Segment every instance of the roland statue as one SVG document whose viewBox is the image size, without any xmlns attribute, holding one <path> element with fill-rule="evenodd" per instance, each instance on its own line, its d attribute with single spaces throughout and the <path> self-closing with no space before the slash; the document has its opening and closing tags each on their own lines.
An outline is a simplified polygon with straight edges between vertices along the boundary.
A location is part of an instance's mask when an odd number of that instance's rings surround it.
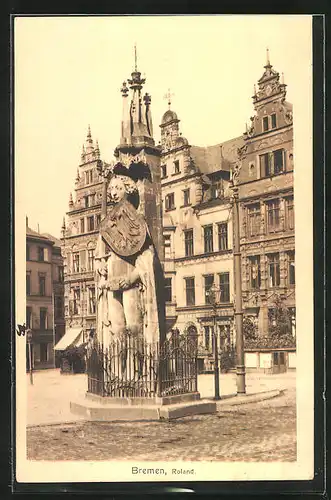
<svg viewBox="0 0 331 500">
<path fill-rule="evenodd" d="M 97 339 L 106 347 L 113 341 L 125 338 L 129 335 L 148 342 L 158 341 L 160 337 L 160 331 L 156 287 L 157 265 L 158 261 L 155 249 L 144 216 L 138 212 L 136 208 L 139 203 L 139 194 L 137 184 L 128 174 L 117 174 L 112 171 L 108 177 L 105 185 L 103 197 L 103 214 L 100 225 L 95 255 L 96 290 L 97 306 Z M 107 207 L 110 200 L 111 206 Z"/>
</svg>

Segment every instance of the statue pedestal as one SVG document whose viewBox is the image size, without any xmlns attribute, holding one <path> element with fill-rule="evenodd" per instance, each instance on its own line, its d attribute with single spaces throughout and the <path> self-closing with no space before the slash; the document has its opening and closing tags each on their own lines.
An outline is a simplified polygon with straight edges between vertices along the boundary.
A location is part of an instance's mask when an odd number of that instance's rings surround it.
<svg viewBox="0 0 331 500">
<path fill-rule="evenodd" d="M 200 394 L 196 392 L 192 393 L 163 397 L 145 398 L 118 398 L 97 396 L 93 394 L 87 393 L 85 399 L 81 401 L 71 401 L 70 406 L 72 413 L 85 417 L 88 421 L 133 421 L 156 420 L 167 420 L 185 417 L 191 415 L 212 413 L 216 412 L 216 402 L 210 401 L 200 400 Z"/>
<path fill-rule="evenodd" d="M 211 413 L 216 412 L 216 402 L 200 400 L 200 394 L 197 389 L 197 341 L 195 337 L 179 335 L 174 332 L 170 338 L 162 343 L 157 342 L 148 343 L 138 338 L 130 337 L 112 342 L 106 349 L 97 341 L 89 347 L 87 359 L 88 390 L 83 400 L 71 402 L 71 411 L 84 417 L 88 420 L 103 420 L 107 421 L 122 420 L 154 420 L 178 418 L 194 414 Z"/>
</svg>

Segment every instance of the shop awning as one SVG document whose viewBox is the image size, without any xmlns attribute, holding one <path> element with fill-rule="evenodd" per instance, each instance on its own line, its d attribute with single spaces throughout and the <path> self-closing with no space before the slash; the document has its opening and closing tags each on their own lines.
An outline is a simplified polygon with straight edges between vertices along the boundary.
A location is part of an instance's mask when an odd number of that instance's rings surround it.
<svg viewBox="0 0 331 500">
<path fill-rule="evenodd" d="M 83 332 L 82 328 L 73 328 L 66 330 L 66 331 L 64 335 L 55 346 L 54 349 L 57 350 L 64 350 L 70 346 L 71 345 L 80 345 L 83 341 Z"/>
</svg>

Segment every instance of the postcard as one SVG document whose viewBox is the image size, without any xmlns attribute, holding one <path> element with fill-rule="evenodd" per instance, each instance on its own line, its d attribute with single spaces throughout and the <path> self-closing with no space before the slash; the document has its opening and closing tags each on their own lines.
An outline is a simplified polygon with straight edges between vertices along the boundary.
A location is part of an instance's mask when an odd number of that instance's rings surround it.
<svg viewBox="0 0 331 500">
<path fill-rule="evenodd" d="M 18 483 L 186 482 L 190 481 L 309 480 L 314 474 L 314 442 L 312 104 L 312 15 L 147 16 L 16 16 L 13 22 L 14 60 L 15 221 L 16 345 L 16 479 Z"/>
</svg>

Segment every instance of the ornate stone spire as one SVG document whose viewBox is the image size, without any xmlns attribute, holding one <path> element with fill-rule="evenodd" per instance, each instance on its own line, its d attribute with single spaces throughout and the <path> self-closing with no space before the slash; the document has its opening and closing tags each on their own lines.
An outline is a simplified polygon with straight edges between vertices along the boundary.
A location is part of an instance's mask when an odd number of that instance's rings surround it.
<svg viewBox="0 0 331 500">
<path fill-rule="evenodd" d="M 96 140 L 95 150 L 94 150 L 96 158 L 96 159 L 100 159 L 100 152 L 98 140 Z"/>
<path fill-rule="evenodd" d="M 76 183 L 78 183 L 80 179 L 79 170 L 77 167 L 77 171 L 76 180 L 75 178 Z"/>
<path fill-rule="evenodd" d="M 71 192 L 70 191 L 69 200 L 69 206 L 70 208 L 73 207 L 73 197 Z"/>
<path fill-rule="evenodd" d="M 280 74 L 274 70 L 270 62 L 269 48 L 267 49 L 266 58 L 266 64 L 264 67 L 264 72 L 262 76 L 258 81 L 258 88 L 257 93 L 254 85 L 254 91 L 253 100 L 255 107 L 265 103 L 275 98 L 285 99 L 286 95 L 286 85 L 280 82 Z"/>
<path fill-rule="evenodd" d="M 267 48 L 266 51 L 266 66 L 264 67 L 271 67 L 270 61 L 269 48 Z"/>
<path fill-rule="evenodd" d="M 84 143 L 82 146 L 81 159 L 82 163 L 86 162 L 85 161 L 85 157 L 86 153 Z"/>
<path fill-rule="evenodd" d="M 142 89 L 146 79 L 141 77 L 141 73 L 138 69 L 137 52 L 137 48 L 135 44 L 134 49 L 134 70 L 131 74 L 131 78 L 124 82 L 121 89 L 123 100 L 123 110 L 121 132 L 121 141 L 119 146 L 130 145 L 145 145 L 154 146 L 154 144 L 150 106 L 151 98 L 147 93 L 142 99 Z M 129 94 L 131 98 L 129 104 L 128 101 Z"/>
<path fill-rule="evenodd" d="M 63 221 L 61 229 L 62 236 L 64 237 L 65 231 L 66 230 L 65 217 L 63 217 Z"/>
<path fill-rule="evenodd" d="M 93 152 L 94 150 L 93 141 L 92 139 L 90 125 L 88 125 L 88 129 L 86 141 L 86 152 L 87 154 Z"/>
</svg>

